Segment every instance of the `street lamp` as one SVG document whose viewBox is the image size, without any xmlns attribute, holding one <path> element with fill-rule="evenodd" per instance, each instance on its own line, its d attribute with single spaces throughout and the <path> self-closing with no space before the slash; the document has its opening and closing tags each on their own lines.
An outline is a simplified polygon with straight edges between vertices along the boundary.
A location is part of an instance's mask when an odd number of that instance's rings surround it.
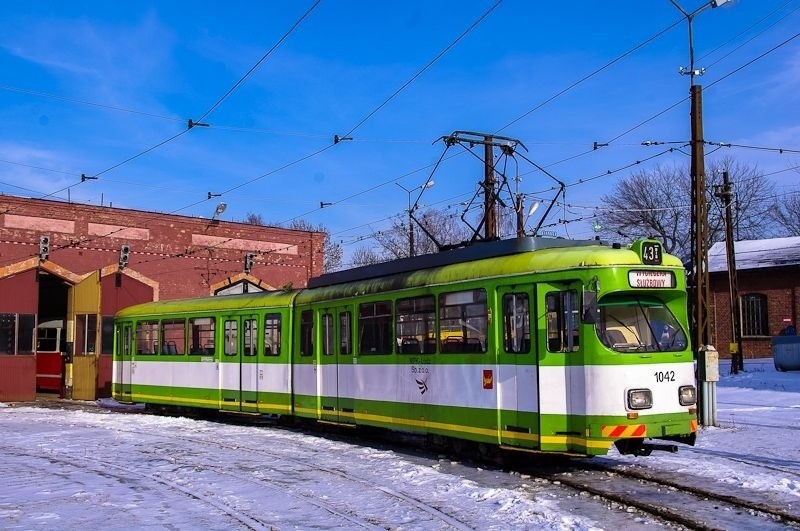
<svg viewBox="0 0 800 531">
<path fill-rule="evenodd" d="M 694 77 L 701 75 L 705 72 L 705 68 L 696 69 L 694 63 L 693 32 L 693 28 L 692 23 L 695 16 L 709 7 L 716 8 L 728 3 L 731 0 L 713 0 L 701 6 L 691 13 L 686 12 L 675 0 L 669 0 L 686 18 L 688 23 L 689 55 L 690 63 L 688 69 L 685 67 L 679 67 L 679 74 L 690 75 L 690 84 L 694 86 Z"/>
<path fill-rule="evenodd" d="M 435 183 L 433 180 L 429 180 L 421 185 L 411 189 L 409 189 L 396 182 L 395 184 L 407 192 L 408 198 L 408 206 L 407 211 L 408 217 L 409 239 L 409 256 L 415 256 L 414 234 L 412 213 L 417 207 L 416 201 L 412 209 L 411 195 L 414 191 L 427 189 L 433 187 Z M 420 196 L 418 196 L 417 201 L 418 201 L 422 192 L 420 192 Z"/>
<path fill-rule="evenodd" d="M 717 8 L 730 0 L 713 0 L 702 5 L 691 13 L 687 12 L 674 0 L 670 0 L 671 4 L 685 16 L 688 24 L 689 52 L 689 69 L 681 67 L 678 72 L 690 76 L 690 99 L 691 103 L 690 120 L 691 142 L 691 228 L 690 232 L 691 244 L 691 265 L 689 273 L 689 284 L 692 290 L 690 298 L 690 316 L 691 336 L 698 364 L 704 364 L 710 338 L 710 328 L 708 320 L 708 302 L 710 298 L 708 270 L 708 223 L 705 190 L 704 148 L 702 114 L 702 86 L 695 84 L 695 76 L 703 75 L 704 69 L 696 70 L 694 62 L 693 31 L 693 18 L 708 7 Z M 702 405 L 707 399 L 705 390 L 701 387 L 698 394 L 698 406 Z M 703 413 L 699 419 L 702 424 L 714 423 L 713 419 L 707 419 Z M 704 411 L 699 406 L 697 411 Z"/>
</svg>

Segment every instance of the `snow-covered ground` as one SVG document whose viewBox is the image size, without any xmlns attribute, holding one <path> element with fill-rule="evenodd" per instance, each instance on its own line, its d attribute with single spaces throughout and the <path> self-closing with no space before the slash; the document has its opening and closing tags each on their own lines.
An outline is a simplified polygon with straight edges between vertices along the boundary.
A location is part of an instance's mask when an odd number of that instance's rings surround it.
<svg viewBox="0 0 800 531">
<path fill-rule="evenodd" d="M 545 482 L 539 482 L 488 467 L 465 466 L 415 452 L 390 451 L 370 444 L 354 445 L 327 437 L 271 427 L 238 426 L 198 420 L 126 414 L 99 407 L 88 411 L 0 405 L 0 529 L 155 528 L 192 529 L 272 528 L 287 529 L 349 529 L 362 527 L 378 529 L 600 529 L 654 527 L 654 521 Z M 648 458 L 612 455 L 601 459 L 620 467 L 643 466 L 666 474 L 692 477 L 703 486 L 724 490 L 734 486 L 787 507 L 800 508 L 800 372 L 776 373 L 770 360 L 747 360 L 746 372 L 732 377 L 723 365 L 718 390 L 719 427 L 702 429 L 696 448 L 681 447 L 679 454 L 656 453 Z"/>
</svg>

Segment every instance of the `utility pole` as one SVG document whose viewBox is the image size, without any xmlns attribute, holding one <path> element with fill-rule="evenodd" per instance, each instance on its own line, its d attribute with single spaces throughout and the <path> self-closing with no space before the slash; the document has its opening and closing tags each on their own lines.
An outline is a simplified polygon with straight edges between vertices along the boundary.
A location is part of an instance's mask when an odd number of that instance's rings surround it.
<svg viewBox="0 0 800 531">
<path fill-rule="evenodd" d="M 691 225 L 690 236 L 692 244 L 691 253 L 691 265 L 688 278 L 690 292 L 689 311 L 692 343 L 698 365 L 698 379 L 703 382 L 698 389 L 698 419 L 701 424 L 716 424 L 715 392 L 706 393 L 706 389 L 712 389 L 718 377 L 718 360 L 716 350 L 710 344 L 710 329 L 708 317 L 709 286 L 708 267 L 708 221 L 705 188 L 704 147 L 702 105 L 702 87 L 695 83 L 695 77 L 703 74 L 705 69 L 696 69 L 694 64 L 693 19 L 701 12 L 709 7 L 716 8 L 730 0 L 712 0 L 705 3 L 691 13 L 687 12 L 674 0 L 669 0 L 686 18 L 688 24 L 689 68 L 679 67 L 679 72 L 690 76 L 690 96 L 691 104 L 690 119 L 691 141 Z"/>
<path fill-rule="evenodd" d="M 708 318 L 709 283 L 708 270 L 708 216 L 705 189 L 704 146 L 702 108 L 702 86 L 694 84 L 690 87 L 691 107 L 691 203 L 692 207 L 691 226 L 691 237 L 692 245 L 691 262 L 692 268 L 689 275 L 689 283 L 692 288 L 690 304 L 692 323 L 692 337 L 694 348 L 699 349 L 710 343 L 710 330 Z"/>
<path fill-rule="evenodd" d="M 729 174 L 726 170 L 723 174 L 723 184 L 720 191 L 718 186 L 714 194 L 723 200 L 725 208 L 726 242 L 726 251 L 728 271 L 731 319 L 731 340 L 729 348 L 731 356 L 731 373 L 735 374 L 744 369 L 743 362 L 741 313 L 735 256 L 734 223 L 732 210 L 733 196 L 729 179 Z"/>
<path fill-rule="evenodd" d="M 495 175 L 493 151 L 493 144 L 494 138 L 488 135 L 484 137 L 484 167 L 485 167 L 483 188 L 484 186 L 485 230 L 485 240 L 490 241 L 497 238 L 497 221 L 495 195 Z"/>
</svg>

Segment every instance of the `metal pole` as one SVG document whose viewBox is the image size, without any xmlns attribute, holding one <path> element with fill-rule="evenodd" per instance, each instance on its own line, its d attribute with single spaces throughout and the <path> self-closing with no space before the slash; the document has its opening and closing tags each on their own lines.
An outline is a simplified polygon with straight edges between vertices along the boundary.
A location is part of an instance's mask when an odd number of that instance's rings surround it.
<svg viewBox="0 0 800 531">
<path fill-rule="evenodd" d="M 415 256 L 415 251 L 414 232 L 412 216 L 411 205 L 411 193 L 409 190 L 408 195 L 408 214 L 409 236 L 409 256 L 411 257 Z"/>
</svg>

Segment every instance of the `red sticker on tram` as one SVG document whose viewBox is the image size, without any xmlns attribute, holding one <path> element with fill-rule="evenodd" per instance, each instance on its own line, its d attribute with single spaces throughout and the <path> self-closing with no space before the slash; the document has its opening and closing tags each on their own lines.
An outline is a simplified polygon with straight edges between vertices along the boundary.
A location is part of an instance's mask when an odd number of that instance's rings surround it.
<svg viewBox="0 0 800 531">
<path fill-rule="evenodd" d="M 493 370 L 483 370 L 483 389 L 493 389 Z"/>
</svg>

